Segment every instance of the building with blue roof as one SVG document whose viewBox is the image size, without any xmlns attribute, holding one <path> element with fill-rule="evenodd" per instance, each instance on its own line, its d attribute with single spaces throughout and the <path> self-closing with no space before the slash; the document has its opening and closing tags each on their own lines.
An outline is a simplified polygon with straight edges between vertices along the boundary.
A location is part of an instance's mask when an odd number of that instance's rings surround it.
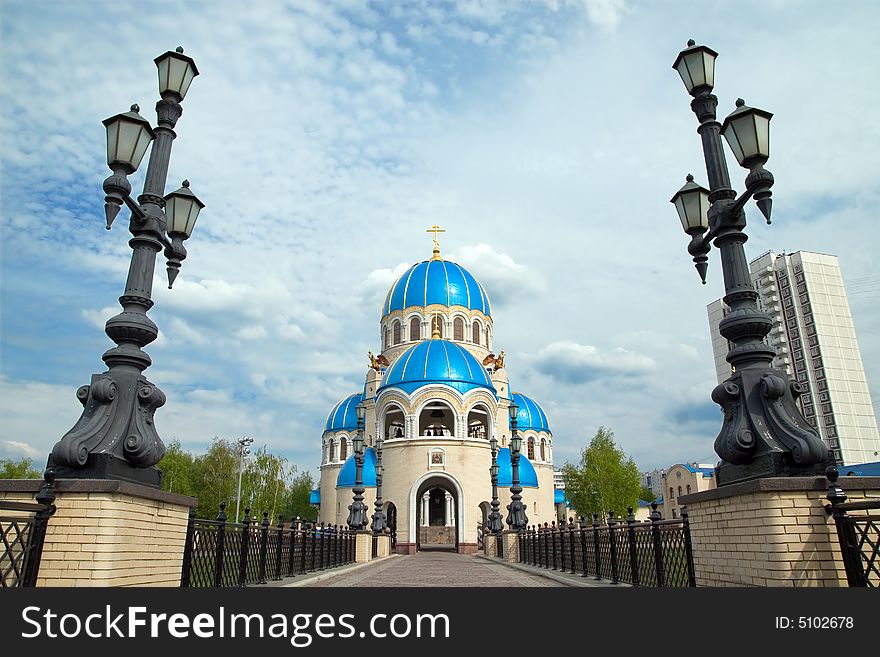
<svg viewBox="0 0 880 657">
<path fill-rule="evenodd" d="M 679 517 L 682 504 L 679 500 L 680 497 L 694 493 L 715 488 L 717 483 L 714 464 L 680 463 L 669 467 L 662 476 L 662 515 L 666 519 Z"/>
<path fill-rule="evenodd" d="M 377 467 L 381 461 L 383 510 L 395 532 L 398 551 L 411 554 L 425 546 L 445 546 L 463 552 L 477 551 L 477 529 L 485 524 L 491 501 L 490 465 L 492 440 L 498 442 L 499 498 L 503 510 L 509 502 L 512 479 L 510 441 L 514 427 L 508 414 L 511 404 L 517 405 L 516 430 L 522 439 L 519 478 L 529 523 L 554 521 L 553 436 L 545 409 L 534 399 L 509 387 L 505 351 L 495 351 L 492 308 L 488 293 L 468 269 L 442 257 L 436 240 L 432 258 L 413 264 L 393 282 L 380 308 L 378 357 L 371 351 L 362 390 L 335 401 L 323 426 L 321 478 L 313 498 L 319 505 L 319 521 L 335 525 L 346 523 L 355 483 L 354 440 L 360 430 L 366 448 L 362 476 L 365 502 L 372 516 L 377 493 Z M 364 421 L 359 429 L 357 407 L 363 407 Z"/>
</svg>

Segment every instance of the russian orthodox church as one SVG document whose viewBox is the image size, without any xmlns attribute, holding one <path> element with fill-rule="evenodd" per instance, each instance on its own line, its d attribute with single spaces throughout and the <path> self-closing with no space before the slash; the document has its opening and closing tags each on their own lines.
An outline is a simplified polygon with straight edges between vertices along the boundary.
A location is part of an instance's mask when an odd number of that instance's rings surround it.
<svg viewBox="0 0 880 657">
<path fill-rule="evenodd" d="M 479 530 L 486 526 L 492 498 L 490 438 L 496 437 L 499 447 L 498 495 L 502 519 L 506 518 L 512 480 L 509 407 L 512 400 L 519 408 L 516 427 L 523 441 L 518 473 L 529 524 L 555 520 L 552 436 L 547 418 L 540 405 L 525 395 L 511 390 L 502 352 L 493 353 L 494 327 L 489 296 L 473 275 L 460 265 L 441 257 L 436 235 L 443 230 L 434 225 L 434 256 L 411 267 L 394 282 L 382 306 L 379 326 L 380 356 L 371 353 L 363 389 L 342 399 L 329 412 L 323 432 L 320 484 L 312 499 L 319 505 L 319 522 L 345 525 L 352 501 L 356 467 L 351 444 L 358 431 L 356 407 L 363 402 L 365 410 L 363 483 L 368 514 L 372 518 L 376 496 L 377 438 L 382 442 L 382 501 L 388 525 L 395 531 L 397 552 L 414 553 L 422 547 L 442 545 L 464 553 L 477 551 Z"/>
</svg>

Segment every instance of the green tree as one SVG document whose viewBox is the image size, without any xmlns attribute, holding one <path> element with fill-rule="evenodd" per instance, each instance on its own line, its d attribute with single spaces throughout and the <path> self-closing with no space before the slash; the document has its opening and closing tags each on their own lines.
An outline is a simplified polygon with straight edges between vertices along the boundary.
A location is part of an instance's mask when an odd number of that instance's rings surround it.
<svg viewBox="0 0 880 657">
<path fill-rule="evenodd" d="M 612 510 L 618 515 L 626 515 L 628 507 L 637 505 L 641 488 L 639 471 L 633 459 L 629 457 L 615 444 L 613 431 L 600 426 L 596 434 L 582 452 L 580 464 L 576 466 L 571 464 L 564 465 L 562 471 L 566 489 L 566 495 L 580 515 L 586 516 L 597 511 L 603 516 L 607 516 L 608 511 Z"/>
<path fill-rule="evenodd" d="M 42 474 L 34 468 L 31 459 L 23 458 L 18 461 L 14 461 L 10 459 L 0 459 L 0 479 L 42 479 Z"/>
<path fill-rule="evenodd" d="M 175 493 L 192 496 L 197 496 L 193 486 L 195 463 L 195 459 L 191 453 L 183 451 L 179 440 L 173 440 L 167 448 L 164 456 L 158 464 L 164 475 L 162 486 L 164 490 Z"/>
<path fill-rule="evenodd" d="M 310 492 L 315 486 L 314 480 L 309 472 L 304 472 L 294 475 L 289 482 L 282 511 L 286 517 L 298 517 L 303 520 L 313 521 L 317 521 L 317 509 L 309 504 Z"/>
<path fill-rule="evenodd" d="M 639 495 L 639 499 L 647 502 L 651 502 L 655 500 L 657 496 L 650 487 L 642 486 Z"/>
<path fill-rule="evenodd" d="M 199 501 L 197 512 L 198 517 L 211 519 L 216 518 L 221 501 L 227 503 L 227 514 L 232 522 L 235 511 L 235 498 L 237 486 L 239 461 L 237 445 L 229 441 L 215 437 L 214 441 L 206 453 L 195 458 L 192 478 L 193 494 Z M 244 495 L 242 505 L 244 506 Z"/>
</svg>

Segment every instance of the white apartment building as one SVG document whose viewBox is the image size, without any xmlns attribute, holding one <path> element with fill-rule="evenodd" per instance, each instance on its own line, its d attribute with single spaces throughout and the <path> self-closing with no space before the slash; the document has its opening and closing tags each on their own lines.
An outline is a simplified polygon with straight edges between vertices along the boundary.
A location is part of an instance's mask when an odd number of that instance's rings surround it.
<svg viewBox="0 0 880 657">
<path fill-rule="evenodd" d="M 788 254 L 769 251 L 750 262 L 751 277 L 758 295 L 758 305 L 774 319 L 774 327 L 765 341 L 778 352 L 772 364 L 807 386 L 807 391 L 798 401 L 806 421 L 816 428 L 840 464 L 864 463 L 878 460 L 880 453 L 880 437 L 837 256 L 803 251 Z M 726 359 L 730 344 L 719 332 L 717 325 L 727 310 L 721 299 L 707 306 L 717 378 L 720 384 L 732 374 Z"/>
</svg>

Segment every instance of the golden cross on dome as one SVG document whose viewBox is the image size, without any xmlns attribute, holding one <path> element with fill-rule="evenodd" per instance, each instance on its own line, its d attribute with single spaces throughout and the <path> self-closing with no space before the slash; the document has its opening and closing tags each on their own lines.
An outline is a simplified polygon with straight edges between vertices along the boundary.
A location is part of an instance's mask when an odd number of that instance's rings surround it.
<svg viewBox="0 0 880 657">
<path fill-rule="evenodd" d="M 438 311 L 434 311 L 433 315 L 432 328 L 432 339 L 441 339 L 440 324 L 440 316 Z"/>
<path fill-rule="evenodd" d="M 433 253 L 433 259 L 440 259 L 440 251 L 438 238 L 438 234 L 442 232 L 446 232 L 446 230 L 435 223 L 432 227 L 426 230 L 427 233 L 434 233 L 433 240 L 434 244 Z"/>
</svg>

